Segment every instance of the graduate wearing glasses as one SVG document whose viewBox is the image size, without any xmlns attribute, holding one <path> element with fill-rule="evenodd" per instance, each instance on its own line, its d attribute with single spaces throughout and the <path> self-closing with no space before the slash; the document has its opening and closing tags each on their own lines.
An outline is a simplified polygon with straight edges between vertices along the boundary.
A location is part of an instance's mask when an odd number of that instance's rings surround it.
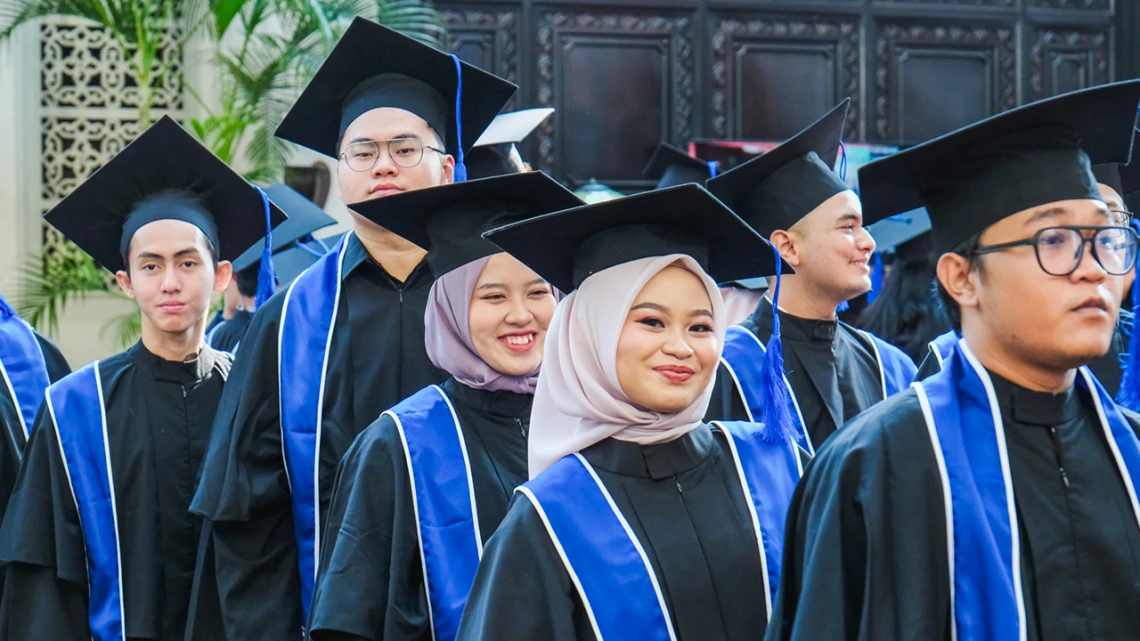
<svg viewBox="0 0 1140 641">
<path fill-rule="evenodd" d="M 1138 235 L 1115 218 L 1099 194 L 1092 164 L 1128 162 L 1140 80 L 1076 92 L 1015 109 L 861 168 L 859 177 L 864 208 L 889 216 L 925 206 L 931 218 L 939 291 L 959 336 L 941 354 L 942 370 L 860 415 L 821 448 L 800 483 L 789 514 L 780 597 L 767 640 L 1128 639 L 1140 628 L 1140 507 L 1137 503 L 1140 468 L 1139 416 L 1119 407 L 1085 366 L 1109 350 L 1126 273 L 1135 268 Z"/>
</svg>

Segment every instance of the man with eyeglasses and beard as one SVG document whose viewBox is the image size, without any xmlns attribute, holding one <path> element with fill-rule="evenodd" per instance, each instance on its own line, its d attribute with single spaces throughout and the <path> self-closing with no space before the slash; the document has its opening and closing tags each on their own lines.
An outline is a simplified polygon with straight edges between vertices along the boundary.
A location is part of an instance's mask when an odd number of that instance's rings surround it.
<svg viewBox="0 0 1140 641">
<path fill-rule="evenodd" d="M 432 281 L 423 250 L 353 211 L 353 230 L 287 288 L 258 309 L 251 322 L 220 406 L 192 510 L 210 520 L 213 533 L 204 539 L 199 562 L 200 585 L 196 608 L 221 607 L 229 639 L 299 639 L 309 607 L 325 521 L 337 464 L 358 433 L 387 409 L 427 385 L 441 383 L 447 375 L 432 365 L 425 350 L 424 312 Z M 342 199 L 348 204 L 464 180 L 463 156 L 516 90 L 515 85 L 376 24 L 356 18 L 277 130 L 277 136 L 338 159 L 337 176 Z"/>
<path fill-rule="evenodd" d="M 961 337 L 946 353 L 941 371 L 859 415 L 824 445 L 804 473 L 788 516 L 780 590 L 767 640 L 1017 639 L 1032 641 L 1069 639 L 1130 640 L 1140 626 L 1140 512 L 1136 495 L 1140 479 L 1140 417 L 1117 406 L 1085 365 L 1109 350 L 1126 273 L 1135 267 L 1138 236 L 1118 223 L 1098 192 L 1091 164 L 1128 162 L 1140 80 L 1072 93 L 1010 111 L 861 168 L 859 177 L 864 210 L 890 216 L 925 205 L 931 217 L 939 292 Z"/>
</svg>

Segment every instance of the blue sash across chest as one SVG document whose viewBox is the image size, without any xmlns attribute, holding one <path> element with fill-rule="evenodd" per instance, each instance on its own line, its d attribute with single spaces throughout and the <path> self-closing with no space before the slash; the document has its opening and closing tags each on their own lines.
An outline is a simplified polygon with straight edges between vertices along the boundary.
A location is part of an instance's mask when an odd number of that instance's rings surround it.
<svg viewBox="0 0 1140 641">
<path fill-rule="evenodd" d="M 428 386 L 384 413 L 395 422 L 404 446 L 416 521 L 432 636 L 435 641 L 450 641 L 455 638 L 459 624 L 482 554 L 482 543 L 468 453 L 460 425 L 451 402 L 439 386 Z"/>
<path fill-rule="evenodd" d="M 85 545 L 89 585 L 88 617 L 93 641 L 122 641 L 126 639 L 120 544 L 114 479 L 107 430 L 105 408 L 98 363 L 96 362 L 75 372 L 48 388 L 46 401 L 56 432 L 64 466 L 77 508 Z"/>
<path fill-rule="evenodd" d="M 531 502 L 543 523 L 582 602 L 596 638 L 600 641 L 635 639 L 642 641 L 677 641 L 660 585 L 644 548 L 591 465 L 578 453 L 562 458 L 542 474 L 516 489 Z M 725 434 L 754 527 L 756 550 L 761 562 L 766 612 L 770 617 L 779 581 L 785 518 L 795 485 L 802 472 L 797 449 L 793 443 L 769 443 L 760 438 L 757 424 L 728 422 L 714 424 Z"/>
<path fill-rule="evenodd" d="M 1021 581 L 1021 548 L 1014 492 L 1002 418 L 990 377 L 962 340 L 945 352 L 942 371 L 913 384 L 921 407 L 942 483 L 947 529 L 947 547 L 954 638 L 966 641 L 996 641 L 1025 640 L 1027 634 L 1024 596 Z M 1090 396 L 1140 527 L 1140 507 L 1135 489 L 1140 482 L 1140 442 L 1130 424 L 1086 367 L 1079 369 L 1076 384 L 1080 392 Z"/>
<path fill-rule="evenodd" d="M 21 423 L 22 440 L 26 441 L 49 383 L 45 360 L 37 340 L 30 326 L 20 316 L 0 314 L 0 378 L 15 403 Z M 0 308 L 6 307 L 5 303 L 0 302 Z"/>
<path fill-rule="evenodd" d="M 343 262 L 347 240 L 352 234 L 345 234 L 332 251 L 324 255 L 292 283 L 286 294 L 279 326 L 278 365 L 283 458 L 289 482 L 301 585 L 302 612 L 308 616 L 319 555 L 320 527 L 320 448 L 325 386 L 329 354 L 341 292 Z"/>
</svg>

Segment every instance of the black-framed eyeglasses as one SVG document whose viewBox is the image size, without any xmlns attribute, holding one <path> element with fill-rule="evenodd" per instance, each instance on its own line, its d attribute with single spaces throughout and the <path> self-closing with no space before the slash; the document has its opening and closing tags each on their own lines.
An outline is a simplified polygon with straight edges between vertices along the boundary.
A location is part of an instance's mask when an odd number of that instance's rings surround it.
<svg viewBox="0 0 1140 641">
<path fill-rule="evenodd" d="M 1131 227 L 1109 226 L 1060 226 L 1041 229 L 1030 238 L 1006 243 L 979 247 L 972 253 L 977 254 L 993 253 L 1021 246 L 1033 246 L 1041 270 L 1053 276 L 1067 276 L 1075 272 L 1083 258 L 1086 245 L 1091 245 L 1093 258 L 1110 275 L 1122 275 L 1132 270 L 1136 263 L 1140 235 Z"/>
<path fill-rule="evenodd" d="M 398 138 L 385 141 L 360 141 L 349 144 L 341 155 L 350 169 L 359 172 L 370 171 L 377 164 L 380 154 L 380 144 L 386 143 L 388 152 L 394 164 L 402 168 L 409 168 L 414 167 L 422 161 L 424 148 L 442 154 L 447 152 L 424 144 L 416 138 Z"/>
<path fill-rule="evenodd" d="M 1132 212 L 1127 210 L 1110 210 L 1110 212 L 1118 224 L 1126 226 L 1130 224 L 1134 216 Z"/>
</svg>

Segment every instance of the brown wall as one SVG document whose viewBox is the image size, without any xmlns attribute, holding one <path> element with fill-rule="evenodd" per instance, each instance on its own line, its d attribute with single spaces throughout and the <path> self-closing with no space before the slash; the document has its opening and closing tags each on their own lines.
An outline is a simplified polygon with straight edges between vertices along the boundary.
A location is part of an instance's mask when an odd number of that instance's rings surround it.
<svg viewBox="0 0 1140 641">
<path fill-rule="evenodd" d="M 995 113 L 1054 94 L 1140 74 L 1140 0 L 641 0 L 577 2 L 518 0 L 500 2 L 436 0 L 450 22 L 456 51 L 464 58 L 521 85 L 513 107 L 554 106 L 557 112 L 522 149 L 529 162 L 574 186 L 592 177 L 618 188 L 636 189 L 650 186 L 638 175 L 659 139 L 682 144 L 693 138 L 778 138 L 792 135 L 847 95 L 853 98 L 847 140 L 920 142 Z"/>
</svg>

